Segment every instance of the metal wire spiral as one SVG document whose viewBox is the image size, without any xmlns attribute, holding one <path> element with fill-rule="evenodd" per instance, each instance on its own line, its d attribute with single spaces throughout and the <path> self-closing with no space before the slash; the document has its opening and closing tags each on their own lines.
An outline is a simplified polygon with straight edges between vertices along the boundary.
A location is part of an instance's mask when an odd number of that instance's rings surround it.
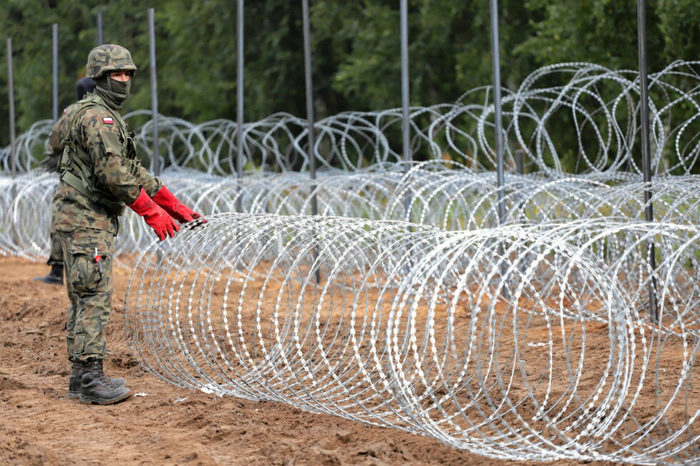
<svg viewBox="0 0 700 466">
<path fill-rule="evenodd" d="M 565 63 L 541 68 L 529 75 L 515 92 L 503 90 L 504 140 L 516 143 L 505 147 L 505 165 L 515 170 L 518 150 L 522 152 L 527 166 L 533 170 L 557 177 L 566 171 L 561 162 L 575 155 L 577 172 L 601 175 L 622 171 L 641 175 L 640 161 L 632 157 L 640 126 L 637 120 L 639 97 L 638 76 L 636 72 L 611 70 L 591 63 Z M 656 176 L 691 174 L 700 159 L 700 102 L 700 75 L 697 61 L 677 61 L 649 77 L 652 170 Z M 496 164 L 492 143 L 494 129 L 490 87 L 469 90 L 454 103 L 410 108 L 411 152 L 435 160 L 448 157 L 475 171 L 491 170 Z M 369 112 L 345 112 L 317 121 L 314 153 L 317 168 L 349 171 L 402 161 L 402 151 L 392 136 L 402 128 L 402 114 L 400 108 Z M 236 173 L 238 151 L 236 122 L 222 119 L 197 124 L 161 115 L 158 119 L 160 166 L 176 169 L 190 169 L 222 176 Z M 243 165 L 264 172 L 308 172 L 309 162 L 306 147 L 307 120 L 285 113 L 278 113 L 243 126 Z M 27 172 L 38 165 L 52 123 L 49 119 L 36 123 L 17 139 L 17 172 Z M 139 151 L 144 159 L 152 161 L 153 122 L 147 121 L 136 129 Z M 571 121 L 572 136 L 578 147 L 574 155 L 557 146 L 564 140 L 560 126 L 550 135 L 551 122 Z M 11 172 L 10 147 L 0 149 L 0 165 L 5 173 Z M 150 116 L 150 112 L 142 110 L 125 115 L 126 120 L 138 122 Z"/>
<path fill-rule="evenodd" d="M 692 389 L 698 344 L 700 294 L 697 251 L 700 231 L 697 226 L 593 220 L 454 232 L 411 223 L 342 218 L 227 213 L 210 217 L 207 224 L 183 232 L 171 243 L 153 243 L 136 266 L 127 296 L 128 336 L 134 352 L 150 372 L 178 386 L 258 400 L 282 401 L 305 409 L 433 436 L 454 446 L 499 458 L 542 460 L 561 459 L 649 462 L 667 458 L 688 459 L 697 455 L 697 418 L 700 408 Z M 645 315 L 648 285 L 653 275 L 663 313 L 659 327 L 649 324 Z M 646 242 L 654 241 L 663 260 L 654 273 L 644 266 Z"/>
<path fill-rule="evenodd" d="M 425 162 L 408 169 L 402 166 L 375 172 L 365 170 L 347 174 L 335 173 L 312 179 L 307 174 L 293 173 L 245 176 L 240 183 L 229 178 L 210 176 L 161 176 L 164 182 L 183 202 L 208 215 L 232 211 L 239 207 L 245 212 L 290 215 L 311 215 L 311 197 L 317 198 L 318 212 L 322 215 L 410 221 L 414 223 L 438 226 L 447 230 L 466 230 L 497 227 L 499 223 L 495 174 L 454 170 L 455 164 Z M 508 223 L 535 223 L 553 220 L 643 218 L 645 184 L 640 181 L 603 182 L 579 177 L 544 178 L 538 175 L 507 175 L 504 190 L 504 204 Z M 0 192 L 0 201 L 7 207 L 2 209 L 3 224 L 7 225 L 0 237 L 0 252 L 34 259 L 44 257 L 49 247 L 50 203 L 57 180 L 50 174 L 29 174 L 18 178 L 0 178 L 6 184 Z M 651 199 L 657 221 L 693 225 L 700 225 L 700 176 L 690 176 L 655 179 Z M 128 211 L 122 219 L 115 253 L 123 262 L 154 240 L 153 232 L 139 217 Z"/>
</svg>

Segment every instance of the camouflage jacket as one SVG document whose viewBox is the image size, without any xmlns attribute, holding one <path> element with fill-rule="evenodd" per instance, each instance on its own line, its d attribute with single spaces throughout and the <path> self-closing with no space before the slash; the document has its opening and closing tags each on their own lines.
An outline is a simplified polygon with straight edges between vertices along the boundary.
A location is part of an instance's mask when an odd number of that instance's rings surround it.
<svg viewBox="0 0 700 466">
<path fill-rule="evenodd" d="M 40 165 L 48 171 L 58 171 L 61 157 L 63 152 L 63 139 L 67 136 L 70 126 L 72 120 L 80 106 L 78 103 L 73 103 L 64 109 L 62 115 L 53 126 L 48 141 L 48 150 L 45 155 L 45 158 Z"/>
<path fill-rule="evenodd" d="M 53 202 L 53 226 L 56 231 L 72 231 L 77 228 L 91 228 L 109 231 L 116 234 L 118 230 L 118 217 L 123 211 L 125 204 L 132 204 L 138 196 L 142 187 L 152 197 L 163 185 L 143 167 L 136 155 L 133 137 L 118 112 L 111 110 L 99 96 L 91 93 L 77 103 L 78 107 L 69 127 L 69 132 L 60 165 L 60 181 Z"/>
</svg>

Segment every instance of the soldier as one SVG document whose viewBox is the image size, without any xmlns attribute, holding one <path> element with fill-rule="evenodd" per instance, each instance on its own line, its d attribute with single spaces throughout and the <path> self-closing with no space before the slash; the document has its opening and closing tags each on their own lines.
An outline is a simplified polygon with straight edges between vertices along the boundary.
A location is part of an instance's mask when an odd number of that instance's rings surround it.
<svg viewBox="0 0 700 466">
<path fill-rule="evenodd" d="M 45 158 L 41 165 L 42 168 L 50 172 L 57 172 L 64 147 L 63 140 L 67 135 L 70 124 L 79 106 L 77 102 L 65 108 L 62 115 L 54 125 L 51 131 L 48 142 L 48 150 Z M 48 284 L 63 285 L 63 255 L 59 241 L 52 222 L 50 230 L 50 239 L 51 245 L 50 254 L 47 263 L 51 268 L 49 273 L 43 277 L 37 277 L 33 280 L 41 281 Z M 86 77 L 79 80 L 76 85 L 77 99 L 79 101 L 84 97 L 86 93 L 94 91 L 94 83 L 92 79 Z"/>
<path fill-rule="evenodd" d="M 84 403 L 113 404 L 129 398 L 130 392 L 123 380 L 109 378 L 103 374 L 103 360 L 106 354 L 105 328 L 111 313 L 113 242 L 118 230 L 118 217 L 127 206 L 140 215 L 162 240 L 180 230 L 178 224 L 200 219 L 203 224 L 201 216 L 178 201 L 159 179 L 148 173 L 136 156 L 133 138 L 119 112 L 130 91 L 131 79 L 137 69 L 128 50 L 118 45 L 104 44 L 90 50 L 86 66 L 87 76 L 95 81 L 95 92 L 81 100 L 71 123 L 60 167 L 60 180 L 53 203 L 53 219 L 63 249 L 67 290 L 71 303 L 66 326 L 68 357 L 72 364 L 69 385 L 69 397 L 77 397 Z"/>
</svg>

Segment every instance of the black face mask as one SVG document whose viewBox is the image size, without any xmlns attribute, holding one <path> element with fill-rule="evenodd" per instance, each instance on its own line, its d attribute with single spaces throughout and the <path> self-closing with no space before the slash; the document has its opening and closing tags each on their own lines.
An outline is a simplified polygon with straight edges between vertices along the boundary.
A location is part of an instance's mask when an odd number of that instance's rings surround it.
<svg viewBox="0 0 700 466">
<path fill-rule="evenodd" d="M 120 110 L 123 103 L 128 97 L 130 93 L 131 84 L 131 80 L 124 82 L 118 81 L 111 78 L 106 74 L 96 79 L 95 83 L 96 85 L 95 89 L 97 94 L 112 108 L 116 110 Z"/>
</svg>

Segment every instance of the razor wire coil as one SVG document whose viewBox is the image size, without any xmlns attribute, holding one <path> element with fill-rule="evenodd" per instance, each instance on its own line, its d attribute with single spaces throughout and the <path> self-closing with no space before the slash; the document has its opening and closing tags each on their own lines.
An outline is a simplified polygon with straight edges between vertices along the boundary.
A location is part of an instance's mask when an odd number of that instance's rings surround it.
<svg viewBox="0 0 700 466">
<path fill-rule="evenodd" d="M 561 134 L 550 134 L 549 123 L 563 119 L 570 121 L 577 152 L 576 172 L 603 175 L 626 172 L 641 176 L 640 162 L 633 156 L 640 129 L 636 116 L 639 103 L 638 75 L 631 71 L 617 71 L 587 63 L 565 63 L 540 68 L 526 77 L 516 91 L 503 90 L 503 140 L 513 142 L 504 146 L 505 166 L 515 170 L 518 150 L 529 170 L 560 177 L 565 171 L 561 161 L 567 155 L 557 142 L 564 139 Z M 650 76 L 650 121 L 652 152 L 652 170 L 655 176 L 696 174 L 700 157 L 700 114 L 698 61 L 677 61 Z M 475 171 L 491 170 L 497 164 L 492 146 L 494 126 L 490 86 L 469 90 L 454 103 L 410 108 L 411 153 L 424 159 L 450 158 Z M 402 109 L 389 109 L 372 112 L 345 112 L 316 121 L 314 155 L 318 169 L 350 171 L 402 162 L 402 151 L 394 137 L 402 124 Z M 238 150 L 236 143 L 238 129 L 234 121 L 222 119 L 196 124 L 181 119 L 158 115 L 160 166 L 174 169 L 190 169 L 223 176 L 236 173 Z M 309 166 L 306 144 L 307 120 L 285 113 L 277 113 L 243 126 L 243 163 L 248 169 L 266 172 L 307 171 Z M 42 119 L 17 138 L 17 170 L 26 173 L 37 166 L 42 157 L 52 121 Z M 152 164 L 153 121 L 147 121 L 136 128 L 139 153 Z M 12 171 L 9 147 L 0 150 L 0 165 L 6 174 Z M 150 116 L 150 111 L 140 110 L 125 115 L 125 120 L 138 122 Z"/>
<path fill-rule="evenodd" d="M 274 213 L 282 215 L 312 215 L 311 199 L 316 197 L 319 214 L 326 216 L 357 217 L 378 220 L 401 220 L 435 226 L 448 230 L 472 230 L 499 226 L 495 173 L 475 173 L 454 169 L 454 164 L 426 162 L 412 166 L 400 165 L 391 170 L 322 175 L 315 179 L 301 173 L 259 174 L 243 177 L 240 182 L 227 178 L 198 174 L 165 174 L 160 179 L 186 204 L 206 215 L 240 210 L 250 213 Z M 603 182 L 593 178 L 573 177 L 550 179 L 535 175 L 506 175 L 503 199 L 507 223 L 531 223 L 598 218 L 641 220 L 644 210 L 644 193 L 649 187 L 642 181 Z M 31 258 L 45 257 L 50 245 L 51 201 L 57 181 L 55 174 L 32 174 L 16 177 L 0 178 L 6 187 L 0 192 L 1 214 L 6 228 L 0 236 L 0 250 L 6 253 Z M 651 200 L 657 221 L 693 225 L 700 225 L 700 178 L 696 176 L 659 178 L 654 181 Z M 120 233 L 115 247 L 117 256 L 133 254 L 147 246 L 154 237 L 149 227 L 137 216 L 128 211 L 121 219 Z"/>
<path fill-rule="evenodd" d="M 175 385 L 223 395 L 287 402 L 300 408 L 432 436 L 451 445 L 498 458 L 541 460 L 564 459 L 645 462 L 696 457 L 698 403 L 691 398 L 698 344 L 698 311 L 700 307 L 696 254 L 700 233 L 697 226 L 593 219 L 572 222 L 517 225 L 475 231 L 447 231 L 426 225 L 350 218 L 227 213 L 211 216 L 205 225 L 186 230 L 170 243 L 153 243 L 135 267 L 127 297 L 128 343 L 149 371 Z M 646 320 L 647 285 L 654 276 L 662 315 L 658 328 Z M 652 239 L 664 259 L 655 271 L 646 270 L 644 245 Z M 594 253 L 599 249 L 616 250 L 615 258 Z"/>
</svg>

